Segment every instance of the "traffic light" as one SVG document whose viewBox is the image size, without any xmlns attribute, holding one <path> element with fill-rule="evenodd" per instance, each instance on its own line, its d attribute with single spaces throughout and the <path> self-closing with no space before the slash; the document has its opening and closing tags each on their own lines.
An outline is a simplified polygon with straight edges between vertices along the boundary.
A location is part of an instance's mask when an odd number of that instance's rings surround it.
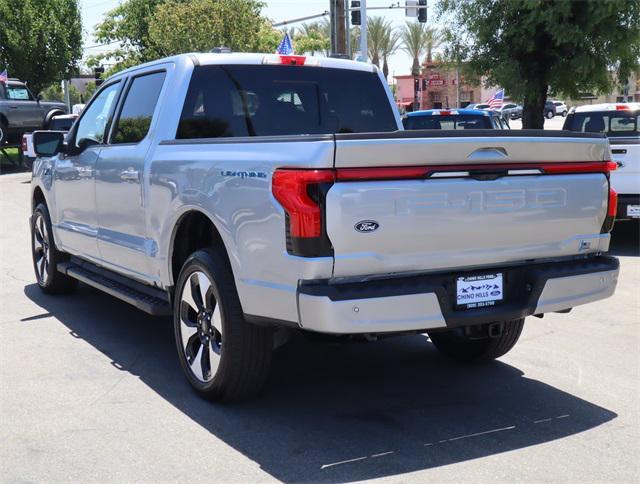
<svg viewBox="0 0 640 484">
<path fill-rule="evenodd" d="M 95 86 L 98 87 L 103 83 L 102 75 L 105 71 L 104 67 L 100 66 L 94 68 L 94 72 Z"/>
<path fill-rule="evenodd" d="M 360 1 L 356 0 L 352 0 L 350 5 L 351 17 L 351 24 L 354 25 L 361 25 L 361 12 L 360 8 L 361 4 Z"/>
<path fill-rule="evenodd" d="M 418 22 L 422 23 L 426 23 L 427 21 L 427 0 L 419 0 L 418 2 L 418 6 L 423 8 L 418 8 Z"/>
</svg>

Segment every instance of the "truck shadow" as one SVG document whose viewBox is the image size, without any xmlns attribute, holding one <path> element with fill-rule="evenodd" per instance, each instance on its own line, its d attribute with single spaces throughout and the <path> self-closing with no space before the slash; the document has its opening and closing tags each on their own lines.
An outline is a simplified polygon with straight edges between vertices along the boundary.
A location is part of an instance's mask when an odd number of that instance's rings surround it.
<svg viewBox="0 0 640 484">
<path fill-rule="evenodd" d="M 613 230 L 611 234 L 611 241 L 609 254 L 617 256 L 640 256 L 640 222 L 636 220 L 632 220 L 628 221 L 616 222 Z"/>
<path fill-rule="evenodd" d="M 479 368 L 455 364 L 440 356 L 424 336 L 390 338 L 376 343 L 318 344 L 299 337 L 275 353 L 270 386 L 265 394 L 254 402 L 230 405 L 217 405 L 202 400 L 193 393 L 181 373 L 176 356 L 170 320 L 150 317 L 123 303 L 83 285 L 71 297 L 44 296 L 33 283 L 25 287 L 25 295 L 49 314 L 35 314 L 24 319 L 25 323 L 52 315 L 68 328 L 71 337 L 82 339 L 110 358 L 117 369 L 135 375 L 159 395 L 198 424 L 260 466 L 263 470 L 278 480 L 326 482 L 362 480 L 396 475 L 484 457 L 556 440 L 594 428 L 617 417 L 614 413 L 539 381 L 528 378 L 518 369 L 499 361 Z"/>
</svg>

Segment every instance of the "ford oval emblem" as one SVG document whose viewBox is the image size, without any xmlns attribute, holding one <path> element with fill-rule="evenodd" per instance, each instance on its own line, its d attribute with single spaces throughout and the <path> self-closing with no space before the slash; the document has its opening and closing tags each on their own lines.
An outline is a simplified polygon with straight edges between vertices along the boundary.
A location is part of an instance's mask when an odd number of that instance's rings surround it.
<svg viewBox="0 0 640 484">
<path fill-rule="evenodd" d="M 368 233 L 376 231 L 379 227 L 378 222 L 371 220 L 365 220 L 359 222 L 354 225 L 355 230 L 361 233 Z"/>
</svg>

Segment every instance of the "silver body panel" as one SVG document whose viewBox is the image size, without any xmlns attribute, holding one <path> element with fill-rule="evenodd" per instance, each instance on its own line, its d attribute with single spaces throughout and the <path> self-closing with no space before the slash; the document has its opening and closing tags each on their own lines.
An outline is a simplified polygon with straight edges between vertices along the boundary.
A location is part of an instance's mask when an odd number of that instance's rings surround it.
<svg viewBox="0 0 640 484">
<path fill-rule="evenodd" d="M 341 183 L 334 184 L 327 196 L 327 219 L 328 235 L 334 246 L 335 258 L 334 276 L 423 271 L 480 266 L 532 259 L 544 259 L 607 251 L 610 234 L 599 234 L 607 211 L 608 180 L 601 174 L 578 174 L 572 175 L 514 176 L 491 181 L 479 181 L 467 178 Z M 364 220 L 374 220 L 380 227 L 373 232 L 361 233 L 353 230 L 354 224 Z"/>
<path fill-rule="evenodd" d="M 299 281 L 490 265 L 503 262 L 567 256 L 608 250 L 609 235 L 599 233 L 606 209 L 607 182 L 603 175 L 521 176 L 486 182 L 461 179 L 391 182 L 336 183 L 329 192 L 327 202 L 328 234 L 335 248 L 335 257 L 303 258 L 287 254 L 284 210 L 271 194 L 271 179 L 275 170 L 282 167 L 319 168 L 429 164 L 486 163 L 498 161 L 601 161 L 609 150 L 605 139 L 449 138 L 337 141 L 330 137 L 263 138 L 175 141 L 175 135 L 194 64 L 193 55 L 184 55 L 117 73 L 126 85 L 131 75 L 166 68 L 166 79 L 147 139 L 135 145 L 98 145 L 84 152 L 85 161 L 72 163 L 63 156 L 36 160 L 31 188 L 43 191 L 50 210 L 58 248 L 143 283 L 169 290 L 179 275 L 172 273 L 171 260 L 177 226 L 184 215 L 194 211 L 204 214 L 218 230 L 229 257 L 244 313 L 298 323 L 305 329 L 338 333 L 422 329 L 444 324 L 431 294 L 372 299 L 361 302 L 362 312 L 356 317 L 351 304 L 339 304 L 297 294 Z M 267 55 L 207 54 L 195 57 L 200 64 L 260 64 Z M 357 234 L 353 224 L 372 217 L 382 224 L 377 234 Z M 375 69 L 364 64 L 333 59 L 319 59 L 321 65 L 352 69 Z M 455 200 L 472 200 L 476 193 L 483 194 L 482 210 L 472 203 L 453 206 Z M 139 180 L 119 176 L 130 168 L 139 172 Z M 587 249 L 579 249 L 583 240 L 591 241 Z M 399 116 L 394 107 L 398 128 L 402 130 Z"/>
</svg>

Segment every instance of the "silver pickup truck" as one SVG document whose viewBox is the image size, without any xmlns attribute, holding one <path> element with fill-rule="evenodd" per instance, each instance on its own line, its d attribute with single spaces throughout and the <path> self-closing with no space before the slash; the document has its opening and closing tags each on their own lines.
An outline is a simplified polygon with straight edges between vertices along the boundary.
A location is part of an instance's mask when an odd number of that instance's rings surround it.
<svg viewBox="0 0 640 484">
<path fill-rule="evenodd" d="M 47 293 L 69 292 L 78 280 L 111 294 L 151 314 L 172 315 L 179 361 L 189 382 L 200 394 L 213 399 L 236 399 L 257 393 L 267 380 L 274 341 L 287 329 L 372 340 L 386 334 L 427 333 L 435 346 L 448 356 L 467 361 L 491 360 L 505 354 L 517 342 L 526 316 L 569 311 L 572 307 L 608 297 L 614 292 L 620 264 L 607 254 L 617 201 L 608 181 L 613 164 L 607 139 L 600 134 L 541 131 L 404 131 L 392 97 L 377 67 L 339 59 L 257 54 L 191 54 L 164 59 L 120 72 L 105 82 L 67 135 L 50 131 L 34 132 L 34 146 L 40 157 L 33 167 L 31 228 L 33 261 L 38 284 Z"/>
</svg>

